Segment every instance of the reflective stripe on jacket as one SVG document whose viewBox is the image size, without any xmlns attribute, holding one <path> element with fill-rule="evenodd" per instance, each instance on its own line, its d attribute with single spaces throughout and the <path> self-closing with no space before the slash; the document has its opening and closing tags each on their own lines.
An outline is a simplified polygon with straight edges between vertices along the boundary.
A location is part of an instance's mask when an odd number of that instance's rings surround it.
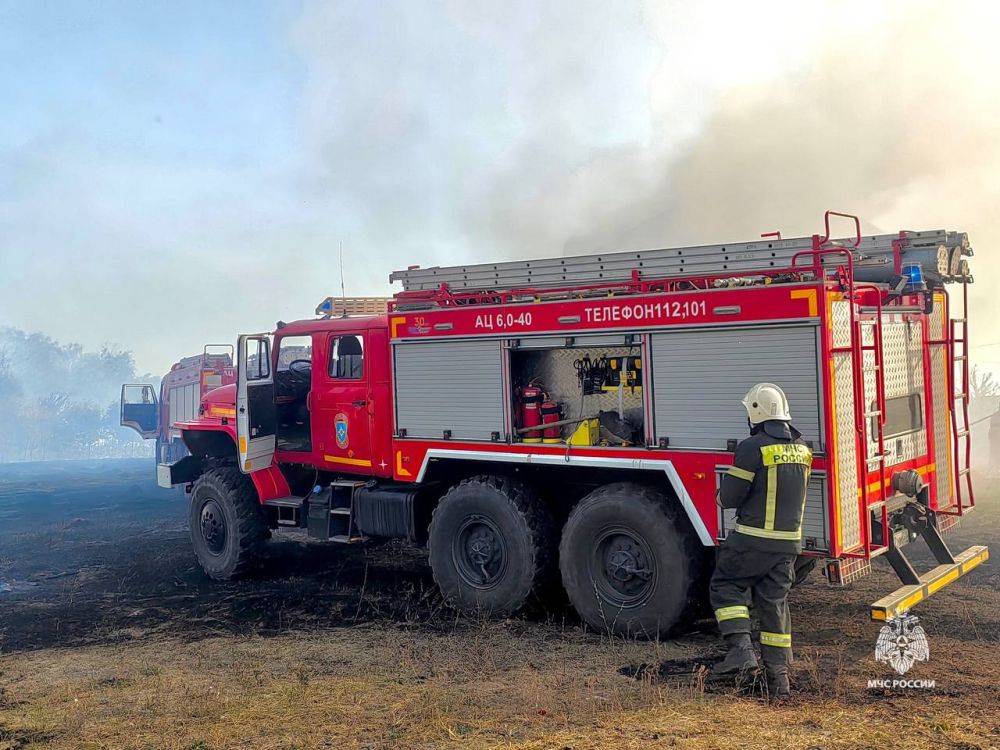
<svg viewBox="0 0 1000 750">
<path fill-rule="evenodd" d="M 798 553 L 801 549 L 802 525 L 807 485 L 812 463 L 812 454 L 797 430 L 786 423 L 772 420 L 755 427 L 752 435 L 737 446 L 732 467 L 723 475 L 720 488 L 720 504 L 725 508 L 735 508 L 737 512 L 736 532 L 757 541 L 754 546 L 769 551 Z"/>
</svg>

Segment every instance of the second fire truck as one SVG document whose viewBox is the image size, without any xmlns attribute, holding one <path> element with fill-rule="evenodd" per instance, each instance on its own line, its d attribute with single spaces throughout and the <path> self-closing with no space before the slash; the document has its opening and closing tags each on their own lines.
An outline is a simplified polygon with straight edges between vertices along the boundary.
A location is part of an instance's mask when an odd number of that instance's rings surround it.
<svg viewBox="0 0 1000 750">
<path fill-rule="evenodd" d="M 159 392 L 150 384 L 138 383 L 123 384 L 121 391 L 120 424 L 132 429 L 145 439 L 155 439 L 154 456 L 157 464 L 170 465 L 189 455 L 177 424 L 196 418 L 205 395 L 211 390 L 235 383 L 236 372 L 233 360 L 234 348 L 231 344 L 221 345 L 206 345 L 201 354 L 182 358 L 162 377 Z"/>
</svg>

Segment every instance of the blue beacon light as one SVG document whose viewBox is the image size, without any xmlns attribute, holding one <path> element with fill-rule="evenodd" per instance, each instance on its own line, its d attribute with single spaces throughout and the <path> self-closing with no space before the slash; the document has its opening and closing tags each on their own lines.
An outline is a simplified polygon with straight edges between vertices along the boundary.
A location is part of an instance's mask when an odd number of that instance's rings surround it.
<svg viewBox="0 0 1000 750">
<path fill-rule="evenodd" d="M 902 267 L 902 274 L 907 280 L 907 286 L 908 290 L 922 290 L 926 288 L 922 268 L 920 264 L 910 264 Z"/>
</svg>

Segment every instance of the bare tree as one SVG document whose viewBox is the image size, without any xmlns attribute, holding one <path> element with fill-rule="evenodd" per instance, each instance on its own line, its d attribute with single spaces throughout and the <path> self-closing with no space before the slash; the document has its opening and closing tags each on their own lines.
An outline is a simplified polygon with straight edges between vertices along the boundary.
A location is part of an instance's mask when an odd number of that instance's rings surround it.
<svg viewBox="0 0 1000 750">
<path fill-rule="evenodd" d="M 992 373 L 981 369 L 978 365 L 973 365 L 970 372 L 970 397 L 974 399 L 1000 396 L 1000 385 L 994 377 Z"/>
</svg>

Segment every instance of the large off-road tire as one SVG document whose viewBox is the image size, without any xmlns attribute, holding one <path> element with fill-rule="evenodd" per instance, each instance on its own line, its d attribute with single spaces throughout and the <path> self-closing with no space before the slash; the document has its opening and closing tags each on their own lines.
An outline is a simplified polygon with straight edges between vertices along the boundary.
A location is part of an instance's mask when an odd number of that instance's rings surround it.
<svg viewBox="0 0 1000 750">
<path fill-rule="evenodd" d="M 433 512 L 429 530 L 429 560 L 434 578 L 446 600 L 465 612 L 502 615 L 514 612 L 550 578 L 555 578 L 555 544 L 554 527 L 547 509 L 536 495 L 518 480 L 495 476 L 476 476 L 462 481 L 444 495 Z"/>
<path fill-rule="evenodd" d="M 597 630 L 623 635 L 653 638 L 667 633 L 697 600 L 697 585 L 704 552 L 696 539 L 667 497 L 656 489 L 636 483 L 622 482 L 599 487 L 580 501 L 570 514 L 563 530 L 560 546 L 560 568 L 564 587 L 574 608 L 586 623 Z"/>
<path fill-rule="evenodd" d="M 269 533 L 254 487 L 250 479 L 234 467 L 218 467 L 209 469 L 196 480 L 192 489 L 189 514 L 190 531 L 195 554 L 205 573 L 214 579 L 227 580 L 245 574 L 259 558 Z"/>
</svg>

